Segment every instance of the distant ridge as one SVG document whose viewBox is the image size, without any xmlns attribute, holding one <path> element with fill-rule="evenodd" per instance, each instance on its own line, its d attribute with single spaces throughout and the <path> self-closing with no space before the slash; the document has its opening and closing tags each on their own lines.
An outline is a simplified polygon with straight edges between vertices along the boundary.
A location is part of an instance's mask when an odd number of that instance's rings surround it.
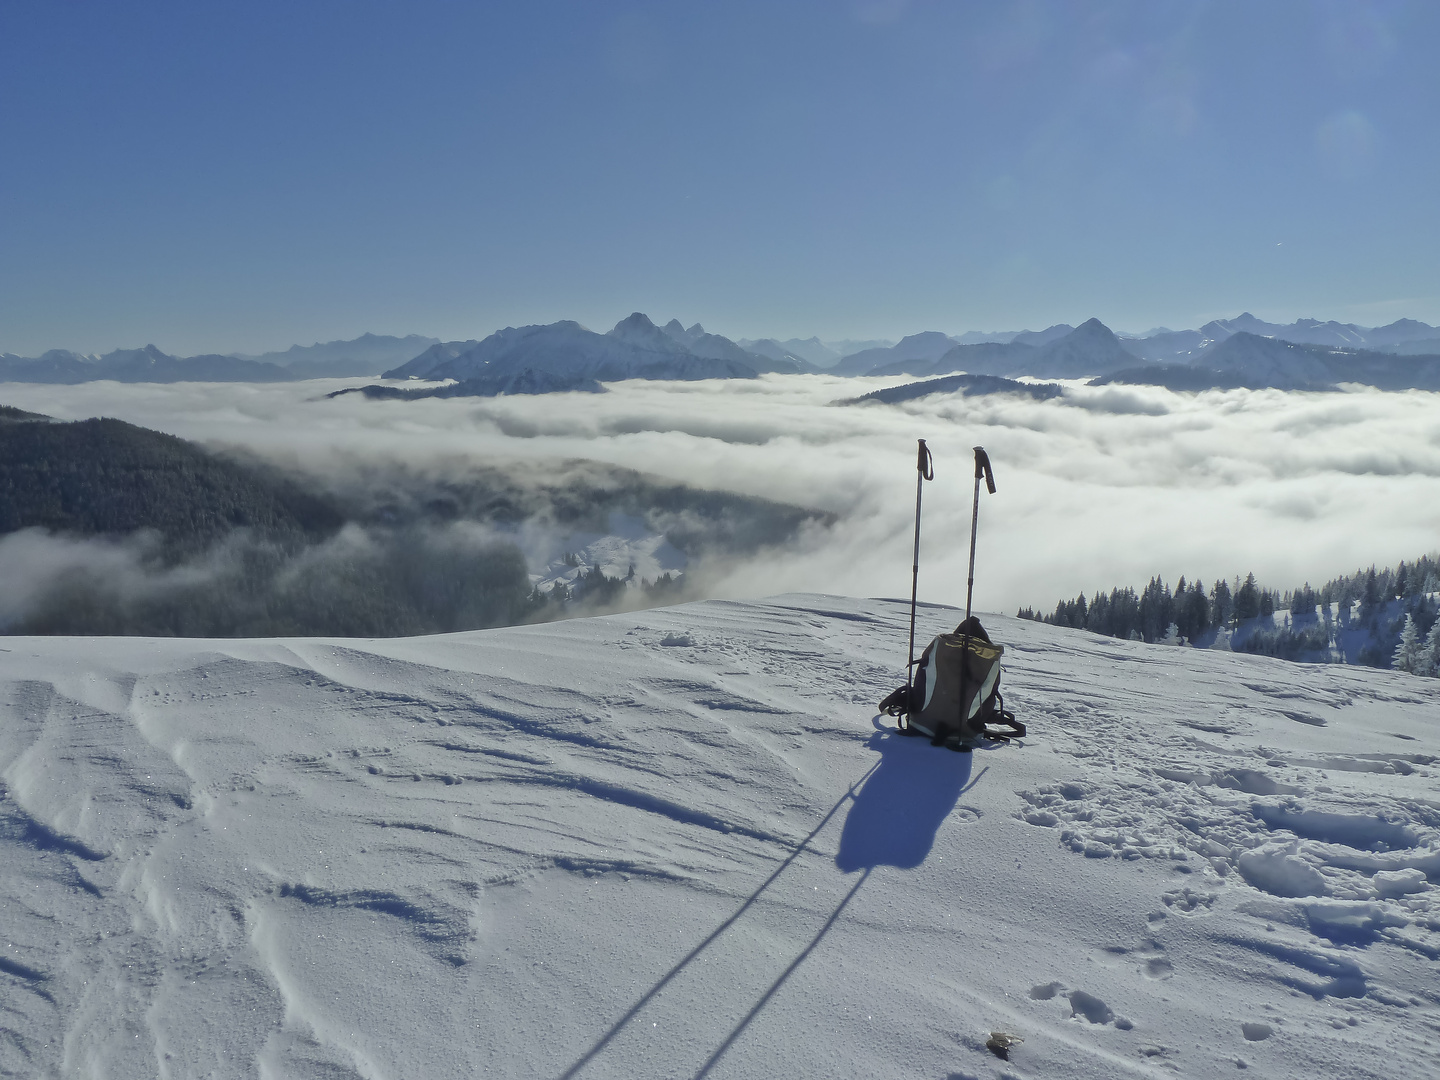
<svg viewBox="0 0 1440 1080">
<path fill-rule="evenodd" d="M 1013 378 L 1021 375 L 1042 378 L 1081 378 L 1100 375 L 1134 365 L 1134 356 L 1125 350 L 1113 333 L 1097 319 L 1092 319 L 1075 328 L 1052 327 L 1044 332 L 1026 336 L 1032 341 L 1043 341 L 1039 346 L 1020 340 L 954 345 L 931 363 L 893 363 L 870 370 L 868 374 L 910 374 L 920 376 L 935 376 L 962 371 L 970 373 Z"/>
<path fill-rule="evenodd" d="M 1201 350 L 1191 364 L 1147 366 L 1120 370 L 1094 382 L 1118 382 L 1189 390 L 1246 388 L 1294 390 L 1326 390 L 1347 382 L 1368 385 L 1385 390 L 1419 389 L 1440 391 L 1440 355 L 1415 356 L 1359 349 L 1340 349 L 1322 345 L 1294 343 L 1240 331 Z"/>
<path fill-rule="evenodd" d="M 958 374 L 879 390 L 854 398 L 843 400 L 835 404 L 852 405 L 869 403 L 894 404 L 939 393 L 952 394 L 957 392 L 964 397 L 979 396 L 1001 393 L 1013 393 L 1028 396 L 1037 400 L 1046 400 L 1061 395 L 1063 387 L 1054 383 L 1024 383 L 995 376 L 966 374 Z"/>
<path fill-rule="evenodd" d="M 872 373 L 874 368 L 884 365 L 893 365 L 898 362 L 935 361 L 955 346 L 955 342 L 944 333 L 930 331 L 908 336 L 892 347 L 867 349 L 844 357 L 830 369 L 832 373 L 844 375 L 860 375 Z"/>
<path fill-rule="evenodd" d="M 412 359 L 440 341 L 436 338 L 414 335 L 399 337 L 367 333 L 355 339 L 333 341 L 306 346 L 294 345 L 285 350 L 253 356 L 236 354 L 238 358 L 273 364 L 286 368 L 302 378 L 321 377 L 350 377 L 360 375 L 377 375 L 388 368 Z"/>
<path fill-rule="evenodd" d="M 315 378 L 375 375 L 398 361 L 411 358 L 437 340 L 413 335 L 404 339 L 366 334 L 356 340 L 301 346 L 259 356 L 205 354 L 182 358 L 165 353 L 152 344 L 134 349 L 117 349 L 102 356 L 88 356 L 65 350 L 51 350 L 34 359 L 7 354 L 0 356 L 0 382 L 72 384 L 104 380 L 132 383 L 215 382 L 278 382 Z"/>
<path fill-rule="evenodd" d="M 345 388 L 326 395 L 330 399 L 358 392 L 371 400 L 407 400 L 423 398 L 486 397 L 508 395 L 532 395 L 567 392 L 606 393 L 605 388 L 595 379 L 580 375 L 564 376 L 527 368 L 519 373 L 483 375 L 474 379 L 427 387 L 413 387 L 378 385 Z"/>
<path fill-rule="evenodd" d="M 932 378 L 960 372 L 1005 378 L 1088 379 L 1094 384 L 1120 383 L 1163 386 L 1175 390 L 1258 388 L 1323 391 L 1348 382 L 1390 390 L 1415 389 L 1440 390 L 1440 352 L 1426 355 L 1286 341 L 1238 327 L 1270 327 L 1247 313 L 1224 324 L 1212 323 L 1198 331 L 1162 331 L 1150 339 L 1120 338 L 1094 317 L 1071 330 L 1058 325 L 1038 334 L 1016 334 L 1011 341 L 956 344 L 937 359 L 900 357 L 856 373 L 878 376 L 908 375 Z M 1394 340 L 1403 335 L 1429 335 L 1435 328 L 1411 320 L 1366 332 L 1373 339 Z M 837 372 L 862 367 L 864 359 L 901 351 L 897 349 L 857 355 L 836 366 Z M 1320 336 L 1338 332 L 1333 325 L 1304 320 L 1294 325 Z M 1411 336 L 1409 344 L 1431 339 Z"/>
<path fill-rule="evenodd" d="M 1011 378 L 1158 378 L 1163 385 L 1197 385 L 1204 378 L 1152 372 L 1151 368 L 1184 366 L 1223 373 L 1219 381 L 1239 386 L 1310 387 L 1351 380 L 1389 389 L 1432 387 L 1431 358 L 1440 357 L 1440 328 L 1408 317 L 1377 327 L 1304 318 L 1288 324 L 1269 323 L 1248 312 L 1191 329 L 1154 328 L 1142 335 L 1118 335 L 1094 317 L 1075 328 L 1063 322 L 1038 331 L 967 332 L 954 337 L 935 330 L 909 335 L 897 342 L 752 339 L 732 340 L 673 318 L 661 327 L 637 311 L 600 335 L 572 321 L 499 330 L 483 340 L 441 341 L 432 337 L 365 334 L 348 341 L 320 342 L 262 354 L 171 356 L 151 344 L 92 356 L 55 348 L 33 358 L 0 353 L 0 382 L 72 384 L 101 380 L 125 382 L 275 382 L 328 377 L 375 376 L 470 381 L 488 372 L 503 381 L 530 371 L 565 380 L 750 378 L 765 373 L 936 377 L 963 372 Z M 1326 350 L 1348 360 L 1326 360 Z"/>
<path fill-rule="evenodd" d="M 386 378 L 454 379 L 463 382 L 483 378 L 504 378 L 528 370 L 557 377 L 590 379 L 602 382 L 631 379 L 678 380 L 753 378 L 762 370 L 774 370 L 774 362 L 747 352 L 728 339 L 705 333 L 698 323 L 687 332 L 676 322 L 670 330 L 656 326 L 645 314 L 637 312 L 620 321 L 607 334 L 598 334 L 573 321 L 503 329 L 478 342 L 439 344 L 404 365 L 385 373 Z"/>
</svg>

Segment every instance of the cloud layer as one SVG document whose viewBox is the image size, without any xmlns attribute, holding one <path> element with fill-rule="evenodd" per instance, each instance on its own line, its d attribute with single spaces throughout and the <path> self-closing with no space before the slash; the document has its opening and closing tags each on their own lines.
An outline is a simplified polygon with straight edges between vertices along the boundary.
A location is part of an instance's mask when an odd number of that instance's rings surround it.
<svg viewBox="0 0 1440 1080">
<path fill-rule="evenodd" d="M 735 567 L 709 587 L 714 594 L 739 597 L 803 589 L 860 595 L 903 595 L 908 589 L 915 492 L 914 439 L 926 438 L 936 457 L 936 480 L 925 485 L 920 588 L 922 599 L 964 605 L 972 491 L 972 446 L 985 445 L 995 465 L 999 493 L 982 497 L 975 591 L 978 609 L 1007 611 L 1160 575 L 1213 578 L 1248 572 L 1279 588 L 1433 550 L 1440 533 L 1440 394 L 1361 392 L 1319 394 L 1237 390 L 1186 396 L 1161 389 L 1069 386 L 1064 397 L 1044 402 L 1008 397 L 926 399 L 897 406 L 834 406 L 836 399 L 901 381 L 769 376 L 754 381 L 614 384 L 609 394 L 373 402 L 353 395 L 326 401 L 322 394 L 342 383 L 7 386 L 5 402 L 69 420 L 105 414 L 217 446 L 239 447 L 317 476 L 353 476 L 374 464 L 442 471 L 461 463 L 518 464 L 544 475 L 565 459 L 595 459 L 707 488 L 728 490 L 834 512 L 837 524 L 808 526 L 788 552 Z"/>
</svg>

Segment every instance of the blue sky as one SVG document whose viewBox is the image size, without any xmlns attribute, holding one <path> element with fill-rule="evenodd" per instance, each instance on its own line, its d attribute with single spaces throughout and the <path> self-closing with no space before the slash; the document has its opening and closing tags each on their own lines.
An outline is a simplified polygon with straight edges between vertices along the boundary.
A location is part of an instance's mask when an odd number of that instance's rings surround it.
<svg viewBox="0 0 1440 1080">
<path fill-rule="evenodd" d="M 574 318 L 602 330 L 634 309 L 737 336 L 892 337 L 919 330 L 1014 329 L 1097 316 L 1118 329 L 1192 325 L 1248 309 L 1265 318 L 1324 317 L 1375 324 L 1406 315 L 1440 323 L 1440 3 L 951 2 L 937 0 L 447 3 L 63 3 L 4 0 L 0 19 L 0 350 L 30 354 L 51 346 L 93 351 L 152 342 L 171 352 L 256 350 L 372 332 L 478 337 L 504 325 Z"/>
</svg>

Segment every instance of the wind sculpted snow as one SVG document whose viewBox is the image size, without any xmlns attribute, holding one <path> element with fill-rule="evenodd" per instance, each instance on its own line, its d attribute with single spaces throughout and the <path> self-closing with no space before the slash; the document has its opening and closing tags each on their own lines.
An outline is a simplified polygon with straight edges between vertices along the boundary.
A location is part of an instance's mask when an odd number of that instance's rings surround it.
<svg viewBox="0 0 1440 1080">
<path fill-rule="evenodd" d="M 651 1076 L 777 1077 L 1210 1076 L 1247 1067 L 1265 1077 L 1428 1075 L 1440 1013 L 1440 823 L 1436 795 L 1440 684 L 1395 673 L 1166 648 L 987 615 L 988 630 L 1006 646 L 1005 700 L 1031 728 L 1027 740 L 960 755 L 895 735 L 873 705 L 902 676 L 906 604 L 795 594 L 762 603 L 713 602 L 541 626 L 388 641 L 7 638 L 0 669 L 0 1074 L 32 1076 Z M 921 636 L 954 626 L 956 611 L 922 610 Z M 984 1046 L 992 1030 L 1018 1036 L 1003 1064 Z"/>
</svg>

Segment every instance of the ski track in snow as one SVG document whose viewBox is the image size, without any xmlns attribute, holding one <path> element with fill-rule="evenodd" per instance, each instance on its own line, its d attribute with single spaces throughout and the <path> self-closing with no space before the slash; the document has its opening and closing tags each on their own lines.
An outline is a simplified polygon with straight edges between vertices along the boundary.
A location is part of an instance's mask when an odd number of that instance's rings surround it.
<svg viewBox="0 0 1440 1080">
<path fill-rule="evenodd" d="M 1248 1068 L 1266 1078 L 1440 1076 L 1440 683 L 1393 673 L 1131 643 L 994 616 L 985 619 L 1005 655 L 1006 702 L 1032 729 L 1028 740 L 960 755 L 892 734 L 874 709 L 903 673 L 906 604 L 803 595 L 757 603 L 715 602 L 533 627 L 382 641 L 10 638 L 0 666 L 0 1076 L 601 1077 L 1025 1077 L 1206 1076 Z M 951 629 L 960 613 L 927 605 L 920 635 Z M 999 1030 L 1024 1038 L 1002 1062 L 983 1046 Z"/>
</svg>

